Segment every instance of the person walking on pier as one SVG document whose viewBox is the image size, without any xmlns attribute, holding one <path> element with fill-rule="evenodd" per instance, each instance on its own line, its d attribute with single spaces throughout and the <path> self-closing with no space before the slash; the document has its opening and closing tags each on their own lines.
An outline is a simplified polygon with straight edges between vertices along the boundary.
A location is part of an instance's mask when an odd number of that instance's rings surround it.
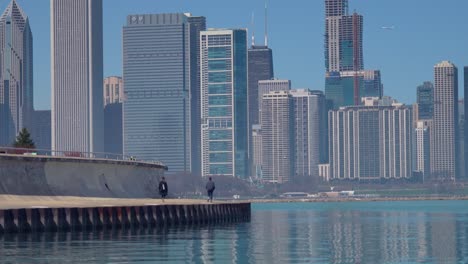
<svg viewBox="0 0 468 264">
<path fill-rule="evenodd" d="M 214 182 L 210 176 L 209 179 L 209 180 L 206 185 L 206 189 L 208 194 L 208 198 L 209 197 L 207 201 L 210 202 L 214 201 L 213 200 L 213 193 L 215 189 L 215 185 Z"/>
<path fill-rule="evenodd" d="M 167 196 L 168 192 L 168 186 L 166 180 L 165 182 L 165 177 L 162 177 L 161 181 L 159 183 L 159 192 L 161 196 L 163 202 L 164 202 L 164 198 Z"/>
</svg>

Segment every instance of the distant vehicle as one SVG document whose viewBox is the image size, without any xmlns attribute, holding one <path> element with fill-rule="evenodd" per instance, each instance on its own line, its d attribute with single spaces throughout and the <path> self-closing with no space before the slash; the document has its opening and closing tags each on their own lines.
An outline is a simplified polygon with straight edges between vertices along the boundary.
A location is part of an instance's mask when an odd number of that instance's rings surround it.
<svg viewBox="0 0 468 264">
<path fill-rule="evenodd" d="M 235 200 L 240 199 L 240 195 L 236 194 L 237 195 L 233 195 L 233 199 L 237 199 Z"/>
<path fill-rule="evenodd" d="M 306 198 L 310 195 L 308 193 L 302 192 L 286 192 L 279 196 L 282 198 Z"/>
<path fill-rule="evenodd" d="M 388 30 L 394 30 L 395 28 L 395 26 L 382 26 L 381 29 Z"/>
</svg>

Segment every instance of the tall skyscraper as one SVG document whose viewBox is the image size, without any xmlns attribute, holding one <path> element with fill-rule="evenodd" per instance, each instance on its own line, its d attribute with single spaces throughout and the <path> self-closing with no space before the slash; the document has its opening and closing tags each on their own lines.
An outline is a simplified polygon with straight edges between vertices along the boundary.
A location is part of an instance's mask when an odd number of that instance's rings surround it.
<svg viewBox="0 0 468 264">
<path fill-rule="evenodd" d="M 295 177 L 311 177 L 318 178 L 318 165 L 322 162 L 321 157 L 324 145 L 322 143 L 326 138 L 323 137 L 327 129 L 326 124 L 326 113 L 325 98 L 323 92 L 319 91 L 315 91 L 313 92 L 306 89 L 298 89 L 289 91 L 293 98 L 295 127 L 294 126 L 295 167 Z"/>
<path fill-rule="evenodd" d="M 192 163 L 192 174 L 200 176 L 201 174 L 201 88 L 200 67 L 201 63 L 200 56 L 200 32 L 206 30 L 206 18 L 202 16 L 191 16 L 187 19 L 190 24 L 190 46 L 191 50 L 190 53 L 191 61 L 190 59 L 191 84 L 190 82 L 191 90 L 191 131 L 192 135 L 191 139 L 192 145 L 191 149 Z"/>
<path fill-rule="evenodd" d="M 257 178 L 262 178 L 262 165 L 263 161 L 262 144 L 262 137 L 261 126 L 259 125 L 253 125 L 252 130 L 252 148 L 253 158 L 252 162 L 253 166 L 254 174 Z"/>
<path fill-rule="evenodd" d="M 381 74 L 379 70 L 363 70 L 358 72 L 352 71 L 330 72 L 326 73 L 326 84 L 325 91 L 327 99 L 332 103 L 334 109 L 344 106 L 349 106 L 354 105 L 355 85 L 357 80 L 359 99 L 366 97 L 377 97 L 381 98 L 383 95 L 383 85 L 381 79 Z"/>
<path fill-rule="evenodd" d="M 263 164 L 262 168 L 264 181 L 274 183 L 284 183 L 290 181 L 294 175 L 295 154 L 294 145 L 294 110 L 292 97 L 289 91 L 273 91 L 262 96 L 262 144 Z"/>
<path fill-rule="evenodd" d="M 335 179 L 350 179 L 369 180 L 410 178 L 412 174 L 412 146 L 411 142 L 413 125 L 411 109 L 401 104 L 394 104 L 390 106 L 380 106 L 379 101 L 371 104 L 355 107 L 344 107 L 329 112 L 330 178 Z"/>
<path fill-rule="evenodd" d="M 246 29 L 213 29 L 201 32 L 201 103 L 202 162 L 202 177 L 210 176 L 223 175 L 243 178 L 248 176 L 249 172 L 248 163 L 248 143 L 250 130 L 248 126 L 248 107 L 247 36 Z"/>
<path fill-rule="evenodd" d="M 102 0 L 51 0 L 51 69 L 52 107 L 51 111 L 52 119 L 52 149 L 60 151 L 103 152 L 103 129 L 103 45 Z"/>
<path fill-rule="evenodd" d="M 259 95 L 259 81 L 264 80 L 269 80 L 273 79 L 274 75 L 273 62 L 272 50 L 266 46 L 258 46 L 252 45 L 248 52 L 248 58 L 249 100 L 249 115 L 250 127 L 254 124 L 259 124 L 259 103 L 263 99 Z"/>
<path fill-rule="evenodd" d="M 258 96 L 259 100 L 258 104 L 259 118 L 259 124 L 261 124 L 262 106 L 263 95 L 269 93 L 273 91 L 289 91 L 291 88 L 291 81 L 289 80 L 283 80 L 276 79 L 272 80 L 260 80 L 258 83 Z"/>
<path fill-rule="evenodd" d="M 434 100 L 434 85 L 430 82 L 424 82 L 423 84 L 417 87 L 417 93 L 418 115 L 418 119 L 421 120 L 429 120 L 433 118 Z"/>
<path fill-rule="evenodd" d="M 455 65 L 448 61 L 444 61 L 434 66 L 435 84 L 434 93 L 433 135 L 431 149 L 431 175 L 436 180 L 443 181 L 447 180 L 454 181 L 457 176 L 458 130 L 458 70 Z"/>
<path fill-rule="evenodd" d="M 31 131 L 31 136 L 34 142 L 36 147 L 39 151 L 39 153 L 50 154 L 49 151 L 51 148 L 51 110 L 35 110 L 33 116 L 33 123 Z M 44 149 L 46 151 L 40 151 Z"/>
<path fill-rule="evenodd" d="M 192 128 L 197 119 L 191 99 L 196 103 L 198 97 L 191 98 L 198 86 L 197 79 L 194 75 L 198 72 L 193 68 L 198 66 L 196 53 L 197 45 L 194 41 L 200 26 L 197 19 L 189 14 L 163 14 L 129 15 L 127 19 L 127 24 L 123 29 L 123 75 L 126 98 L 123 105 L 124 135 L 123 154 L 135 156 L 139 159 L 161 161 L 169 167 L 169 172 L 191 172 L 193 164 L 192 159 Z M 193 21 L 197 25 L 193 25 L 189 21 Z"/>
<path fill-rule="evenodd" d="M 115 76 L 112 76 L 104 78 L 104 84 L 103 88 L 104 94 L 103 93 L 104 99 L 104 107 L 108 104 L 118 103 L 122 103 L 124 100 L 124 93 L 123 80 L 121 77 Z"/>
<path fill-rule="evenodd" d="M 325 24 L 325 59 L 327 72 L 352 71 L 359 71 L 364 68 L 363 59 L 363 17 L 356 13 L 349 15 L 348 12 L 348 0 L 325 0 L 326 21 Z"/>
<path fill-rule="evenodd" d="M 4 12 L 0 20 L 0 106 L 0 146 L 9 146 L 14 142 L 17 135 L 22 128 L 27 128 L 31 131 L 32 127 L 33 103 L 33 40 L 28 17 L 18 5 L 16 1 L 12 0 Z"/>
<path fill-rule="evenodd" d="M 122 103 L 116 102 L 118 103 L 111 103 L 106 105 L 104 109 L 104 151 L 106 154 L 111 154 L 122 155 L 123 151 L 123 128 L 122 107 Z M 114 158 L 117 156 L 109 155 L 106 158 Z"/>
</svg>

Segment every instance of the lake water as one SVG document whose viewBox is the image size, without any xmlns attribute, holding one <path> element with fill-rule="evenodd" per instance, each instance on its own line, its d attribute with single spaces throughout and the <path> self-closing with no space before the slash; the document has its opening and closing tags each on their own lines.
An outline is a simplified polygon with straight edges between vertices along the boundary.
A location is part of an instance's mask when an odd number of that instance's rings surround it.
<svg viewBox="0 0 468 264">
<path fill-rule="evenodd" d="M 180 228 L 171 228 L 167 230 L 147 230 L 73 234 L 69 233 L 29 235 L 0 236 L 0 263 L 185 263 L 468 263 L 468 201 L 414 201 L 408 202 L 307 203 L 267 204 L 252 204 L 252 221 L 248 223 Z"/>
</svg>

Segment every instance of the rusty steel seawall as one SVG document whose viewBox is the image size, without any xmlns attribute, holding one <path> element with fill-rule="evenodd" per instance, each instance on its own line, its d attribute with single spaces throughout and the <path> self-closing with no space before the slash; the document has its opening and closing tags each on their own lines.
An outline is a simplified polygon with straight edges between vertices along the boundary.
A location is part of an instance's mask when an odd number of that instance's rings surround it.
<svg viewBox="0 0 468 264">
<path fill-rule="evenodd" d="M 63 157 L 15 155 L 0 154 L 0 195 L 22 195 L 100 197 L 125 198 L 150 198 L 155 195 L 160 177 L 164 175 L 167 167 L 157 164 L 133 161 Z"/>
</svg>

